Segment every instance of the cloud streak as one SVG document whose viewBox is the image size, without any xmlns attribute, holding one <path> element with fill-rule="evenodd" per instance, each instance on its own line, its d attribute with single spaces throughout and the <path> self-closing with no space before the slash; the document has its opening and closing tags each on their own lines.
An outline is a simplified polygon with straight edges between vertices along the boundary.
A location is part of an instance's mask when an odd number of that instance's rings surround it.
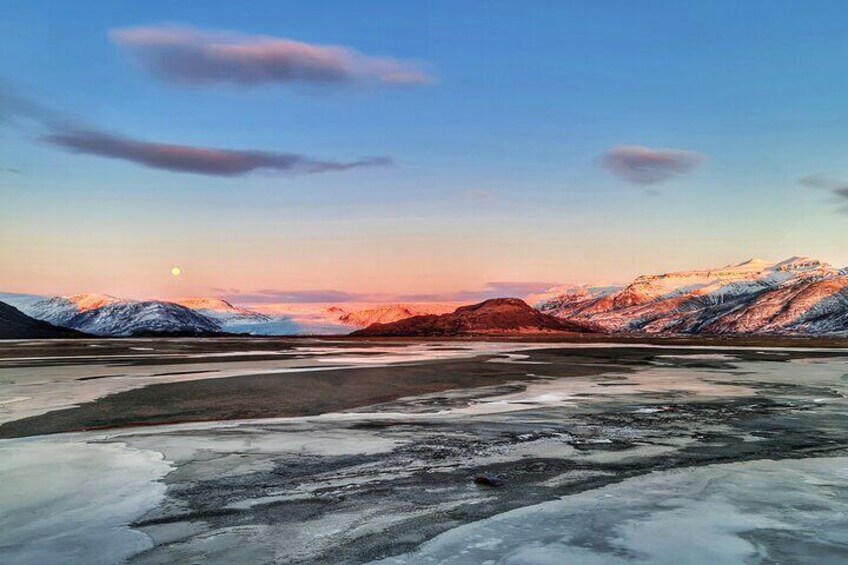
<svg viewBox="0 0 848 565">
<path fill-rule="evenodd" d="M 602 163 L 604 167 L 616 176 L 630 183 L 640 185 L 651 185 L 663 183 L 672 179 L 692 172 L 706 157 L 700 153 L 670 149 L 653 149 L 641 146 L 618 146 L 607 151 L 603 158 Z"/>
<path fill-rule="evenodd" d="M 391 159 L 384 157 L 369 158 L 348 162 L 321 160 L 293 153 L 206 148 L 144 141 L 94 130 L 72 130 L 52 133 L 42 138 L 47 142 L 72 152 L 128 161 L 147 167 L 177 172 L 229 177 L 239 176 L 256 171 L 266 171 L 289 174 L 309 174 L 349 170 L 354 168 L 392 165 Z"/>
<path fill-rule="evenodd" d="M 229 85 L 252 86 L 295 83 L 330 86 L 364 83 L 409 86 L 429 84 L 433 80 L 415 63 L 388 58 L 367 56 L 347 47 L 331 45 L 318 45 L 269 36 L 247 36 L 233 33 L 204 31 L 188 27 L 153 26 L 115 29 L 110 31 L 110 39 L 145 69 L 160 80 L 182 86 L 206 86 Z"/>
<path fill-rule="evenodd" d="M 35 125 L 40 139 L 48 144 L 70 152 L 126 161 L 151 168 L 183 173 L 189 173 L 223 177 L 234 177 L 256 172 L 266 172 L 291 175 L 346 171 L 355 168 L 391 166 L 395 163 L 388 157 L 371 157 L 350 161 L 343 161 L 320 159 L 295 153 L 267 151 L 200 147 L 147 141 L 112 133 L 71 120 L 56 112 L 17 95 L 4 83 L 0 82 L 0 124 L 18 127 Z M 4 172 L 20 172 L 7 168 Z"/>
<path fill-rule="evenodd" d="M 802 185 L 813 188 L 828 190 L 833 196 L 837 197 L 840 207 L 839 211 L 843 213 L 848 213 L 848 181 L 840 181 L 822 174 L 815 174 L 799 179 L 797 182 Z"/>
<path fill-rule="evenodd" d="M 822 174 L 818 174 L 805 177 L 798 180 L 798 183 L 802 185 L 814 188 L 819 188 L 829 190 L 835 193 L 844 194 L 848 193 L 848 182 L 844 181 L 839 181 Z"/>
</svg>

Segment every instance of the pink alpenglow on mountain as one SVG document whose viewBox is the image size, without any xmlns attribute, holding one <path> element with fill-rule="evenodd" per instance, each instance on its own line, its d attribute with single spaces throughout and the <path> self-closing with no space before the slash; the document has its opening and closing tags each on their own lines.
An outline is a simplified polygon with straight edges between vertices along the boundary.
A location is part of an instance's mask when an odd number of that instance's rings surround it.
<svg viewBox="0 0 848 565">
<path fill-rule="evenodd" d="M 364 328 L 376 323 L 390 323 L 416 316 L 427 315 L 438 315 L 452 312 L 460 305 L 437 303 L 428 304 L 392 304 L 357 310 L 342 314 L 339 319 L 342 323 L 359 328 Z"/>
<path fill-rule="evenodd" d="M 114 304 L 127 302 L 126 300 L 103 294 L 84 293 L 65 297 L 56 297 L 48 298 L 35 302 L 26 309 L 26 314 L 34 318 L 60 326 L 67 326 L 71 319 L 78 314 Z"/>
<path fill-rule="evenodd" d="M 357 336 L 451 336 L 506 334 L 581 333 L 589 331 L 587 326 L 564 321 L 535 310 L 523 301 L 514 297 L 488 300 L 478 304 L 461 307 L 449 314 L 416 316 L 388 324 L 375 324 L 351 334 Z"/>
<path fill-rule="evenodd" d="M 271 317 L 255 311 L 245 308 L 236 306 L 225 300 L 218 298 L 187 298 L 174 301 L 177 304 L 184 306 L 218 322 L 223 325 L 267 322 L 271 320 Z"/>
<path fill-rule="evenodd" d="M 537 306 L 539 310 L 572 322 L 589 323 L 608 332 L 630 332 L 656 334 L 780 334 L 831 335 L 848 334 L 848 272 L 812 258 L 794 257 L 777 263 L 754 259 L 735 265 L 713 269 L 688 271 L 638 277 L 631 284 L 614 291 L 594 294 L 566 292 L 543 301 Z"/>
</svg>

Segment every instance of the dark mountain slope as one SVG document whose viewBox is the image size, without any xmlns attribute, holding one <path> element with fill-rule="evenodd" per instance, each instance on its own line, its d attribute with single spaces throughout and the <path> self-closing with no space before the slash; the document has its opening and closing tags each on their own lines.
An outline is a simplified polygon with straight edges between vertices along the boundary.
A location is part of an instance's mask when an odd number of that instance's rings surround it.
<svg viewBox="0 0 848 565">
<path fill-rule="evenodd" d="M 58 327 L 46 322 L 34 319 L 26 315 L 19 310 L 5 303 L 0 302 L 0 339 L 32 339 L 85 337 L 83 333 L 73 330 Z"/>
</svg>

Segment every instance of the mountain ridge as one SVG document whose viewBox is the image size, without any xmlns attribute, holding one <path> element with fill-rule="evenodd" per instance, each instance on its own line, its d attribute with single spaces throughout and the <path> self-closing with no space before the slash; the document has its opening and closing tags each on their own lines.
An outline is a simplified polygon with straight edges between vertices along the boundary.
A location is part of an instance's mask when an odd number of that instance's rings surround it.
<svg viewBox="0 0 848 565">
<path fill-rule="evenodd" d="M 590 331 L 585 327 L 544 314 L 534 309 L 522 300 L 515 298 L 499 298 L 457 308 L 454 312 L 438 315 L 422 315 L 384 324 L 376 323 L 366 328 L 353 332 L 351 336 L 406 336 L 439 337 L 492 334 L 584 333 Z"/>
<path fill-rule="evenodd" d="M 526 298 L 542 314 L 550 315 L 579 331 L 588 330 L 625 334 L 674 335 L 752 335 L 759 334 L 848 336 L 848 268 L 838 268 L 812 257 L 796 256 L 780 261 L 768 261 L 755 258 L 721 267 L 636 276 L 628 285 L 559 285 Z M 235 305 L 220 297 L 200 297 L 171 300 L 142 300 L 121 298 L 105 294 L 76 294 L 62 298 L 8 293 L 2 295 L 25 315 L 51 324 L 104 336 L 142 335 L 218 335 L 222 333 L 261 335 L 338 335 L 428 315 L 429 329 L 402 326 L 402 331 L 449 335 L 456 332 L 485 330 L 449 326 L 435 318 L 459 311 L 459 317 L 472 318 L 470 307 L 447 303 L 401 303 L 285 304 L 248 307 Z M 502 320 L 513 331 L 520 331 L 514 321 Z M 484 331 L 504 331 L 491 327 Z"/>
<path fill-rule="evenodd" d="M 782 261 L 772 262 L 756 259 L 724 267 L 638 276 L 631 283 L 609 292 L 598 294 L 563 293 L 541 301 L 535 306 L 541 311 L 572 322 L 593 324 L 610 333 L 687 334 L 779 334 L 828 335 L 848 333 L 848 272 L 816 259 L 795 256 Z"/>
</svg>

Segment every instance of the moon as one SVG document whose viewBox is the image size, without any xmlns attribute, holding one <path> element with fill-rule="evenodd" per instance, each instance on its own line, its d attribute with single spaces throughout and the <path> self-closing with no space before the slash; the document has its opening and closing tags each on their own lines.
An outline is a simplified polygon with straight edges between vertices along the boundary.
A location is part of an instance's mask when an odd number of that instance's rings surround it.
<svg viewBox="0 0 848 565">
<path fill-rule="evenodd" d="M 180 276 L 182 272 L 180 267 L 175 266 L 171 268 L 171 272 L 172 276 L 176 277 Z"/>
</svg>

